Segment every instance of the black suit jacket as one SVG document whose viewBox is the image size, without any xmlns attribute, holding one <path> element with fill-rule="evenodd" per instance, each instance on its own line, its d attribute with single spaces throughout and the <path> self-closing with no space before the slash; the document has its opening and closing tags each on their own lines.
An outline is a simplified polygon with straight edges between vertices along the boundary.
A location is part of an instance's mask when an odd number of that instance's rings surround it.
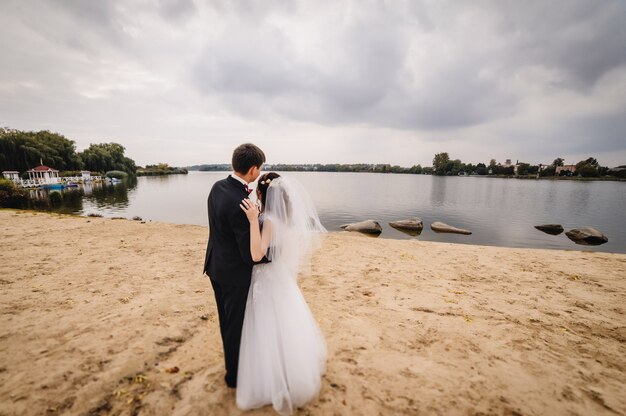
<svg viewBox="0 0 626 416">
<path fill-rule="evenodd" d="M 243 184 L 232 177 L 228 177 L 215 183 L 210 192 L 207 203 L 208 210 L 209 230 L 210 234 L 205 257 L 204 272 L 212 279 L 221 284 L 240 286 L 246 286 L 250 284 L 252 268 L 255 263 L 252 259 L 250 248 L 250 224 L 245 214 L 239 205 L 248 195 Z M 264 263 L 268 260 L 264 258 L 260 263 Z"/>
</svg>

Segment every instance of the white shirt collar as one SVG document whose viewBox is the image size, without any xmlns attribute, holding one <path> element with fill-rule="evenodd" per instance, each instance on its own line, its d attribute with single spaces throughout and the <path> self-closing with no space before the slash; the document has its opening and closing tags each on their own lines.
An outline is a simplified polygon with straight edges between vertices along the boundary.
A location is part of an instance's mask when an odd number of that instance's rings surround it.
<svg viewBox="0 0 626 416">
<path fill-rule="evenodd" d="M 230 176 L 232 177 L 241 183 L 246 186 L 248 186 L 248 183 L 233 172 Z"/>
</svg>

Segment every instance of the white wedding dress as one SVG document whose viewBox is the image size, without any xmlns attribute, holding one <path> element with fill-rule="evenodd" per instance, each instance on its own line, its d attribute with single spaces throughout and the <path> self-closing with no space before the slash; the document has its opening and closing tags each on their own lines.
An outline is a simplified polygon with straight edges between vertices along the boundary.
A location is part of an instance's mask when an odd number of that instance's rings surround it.
<svg viewBox="0 0 626 416">
<path fill-rule="evenodd" d="M 274 180 L 268 189 L 264 219 L 266 224 L 271 221 L 272 234 L 269 252 L 271 263 L 254 266 L 242 331 L 237 382 L 236 401 L 240 409 L 251 409 L 271 404 L 279 414 L 288 414 L 316 396 L 320 390 L 321 378 L 325 371 L 326 348 L 323 336 L 297 284 L 298 270 L 313 247 L 317 233 L 324 230 L 319 221 L 316 212 L 305 191 L 297 182 L 280 177 Z"/>
</svg>

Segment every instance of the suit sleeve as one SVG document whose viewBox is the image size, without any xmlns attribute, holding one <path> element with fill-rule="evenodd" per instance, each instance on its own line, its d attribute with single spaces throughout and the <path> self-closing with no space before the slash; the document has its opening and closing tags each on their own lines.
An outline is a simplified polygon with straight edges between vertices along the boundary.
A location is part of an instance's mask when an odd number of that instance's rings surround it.
<svg viewBox="0 0 626 416">
<path fill-rule="evenodd" d="M 239 251 L 241 257 L 246 264 L 253 265 L 255 264 L 252 258 L 250 247 L 250 224 L 244 212 L 237 205 L 236 209 L 229 218 L 230 224 L 234 234 Z"/>
</svg>

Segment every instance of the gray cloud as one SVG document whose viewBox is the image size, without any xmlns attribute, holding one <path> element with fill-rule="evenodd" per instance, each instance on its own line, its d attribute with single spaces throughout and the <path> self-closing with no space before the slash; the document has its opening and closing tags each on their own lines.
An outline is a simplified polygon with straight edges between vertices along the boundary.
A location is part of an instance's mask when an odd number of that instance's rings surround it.
<svg viewBox="0 0 626 416">
<path fill-rule="evenodd" d="M 159 13 L 163 18 L 167 20 L 171 20 L 177 23 L 192 17 L 196 9 L 195 5 L 192 0 L 160 0 L 159 3 L 160 8 Z"/>
<path fill-rule="evenodd" d="M 583 1 L 532 2 L 522 5 L 518 2 L 507 2 L 499 15 L 499 23 L 500 33 L 505 36 L 513 52 L 509 61 L 514 65 L 538 65 L 562 71 L 565 75 L 562 83 L 571 83 L 570 87 L 574 89 L 591 86 L 609 71 L 626 63 L 626 27 L 623 23 L 626 16 L 626 2 L 610 0 L 601 2 Z"/>
<path fill-rule="evenodd" d="M 463 127 L 508 117 L 516 111 L 519 100 L 525 98 L 510 92 L 506 87 L 523 68 L 542 67 L 560 74 L 545 87 L 579 90 L 583 93 L 609 71 L 624 64 L 626 57 L 626 35 L 620 21 L 626 14 L 623 4 L 612 3 L 603 8 L 588 2 L 564 2 L 548 7 L 529 7 L 509 2 L 495 3 L 488 7 L 465 8 L 466 19 L 454 15 L 451 5 L 429 15 L 418 9 L 415 20 L 408 19 L 385 7 L 374 6 L 367 16 L 350 17 L 347 23 L 333 27 L 333 36 L 320 36 L 324 42 L 313 60 L 303 61 L 295 54 L 290 33 L 272 26 L 266 13 L 254 21 L 238 19 L 216 39 L 208 45 L 196 64 L 194 78 L 199 88 L 207 93 L 253 95 L 261 106 L 287 117 L 317 122 L 373 123 L 383 126 L 407 129 L 442 129 Z M 421 57 L 418 65 L 408 65 L 412 54 Z M 339 57 L 345 58 L 334 63 L 326 56 L 326 52 Z M 230 96 L 227 102 L 237 111 L 237 101 Z M 555 13 L 555 19 L 546 19 L 545 14 Z M 482 48 L 484 40 L 496 44 Z"/>
</svg>

